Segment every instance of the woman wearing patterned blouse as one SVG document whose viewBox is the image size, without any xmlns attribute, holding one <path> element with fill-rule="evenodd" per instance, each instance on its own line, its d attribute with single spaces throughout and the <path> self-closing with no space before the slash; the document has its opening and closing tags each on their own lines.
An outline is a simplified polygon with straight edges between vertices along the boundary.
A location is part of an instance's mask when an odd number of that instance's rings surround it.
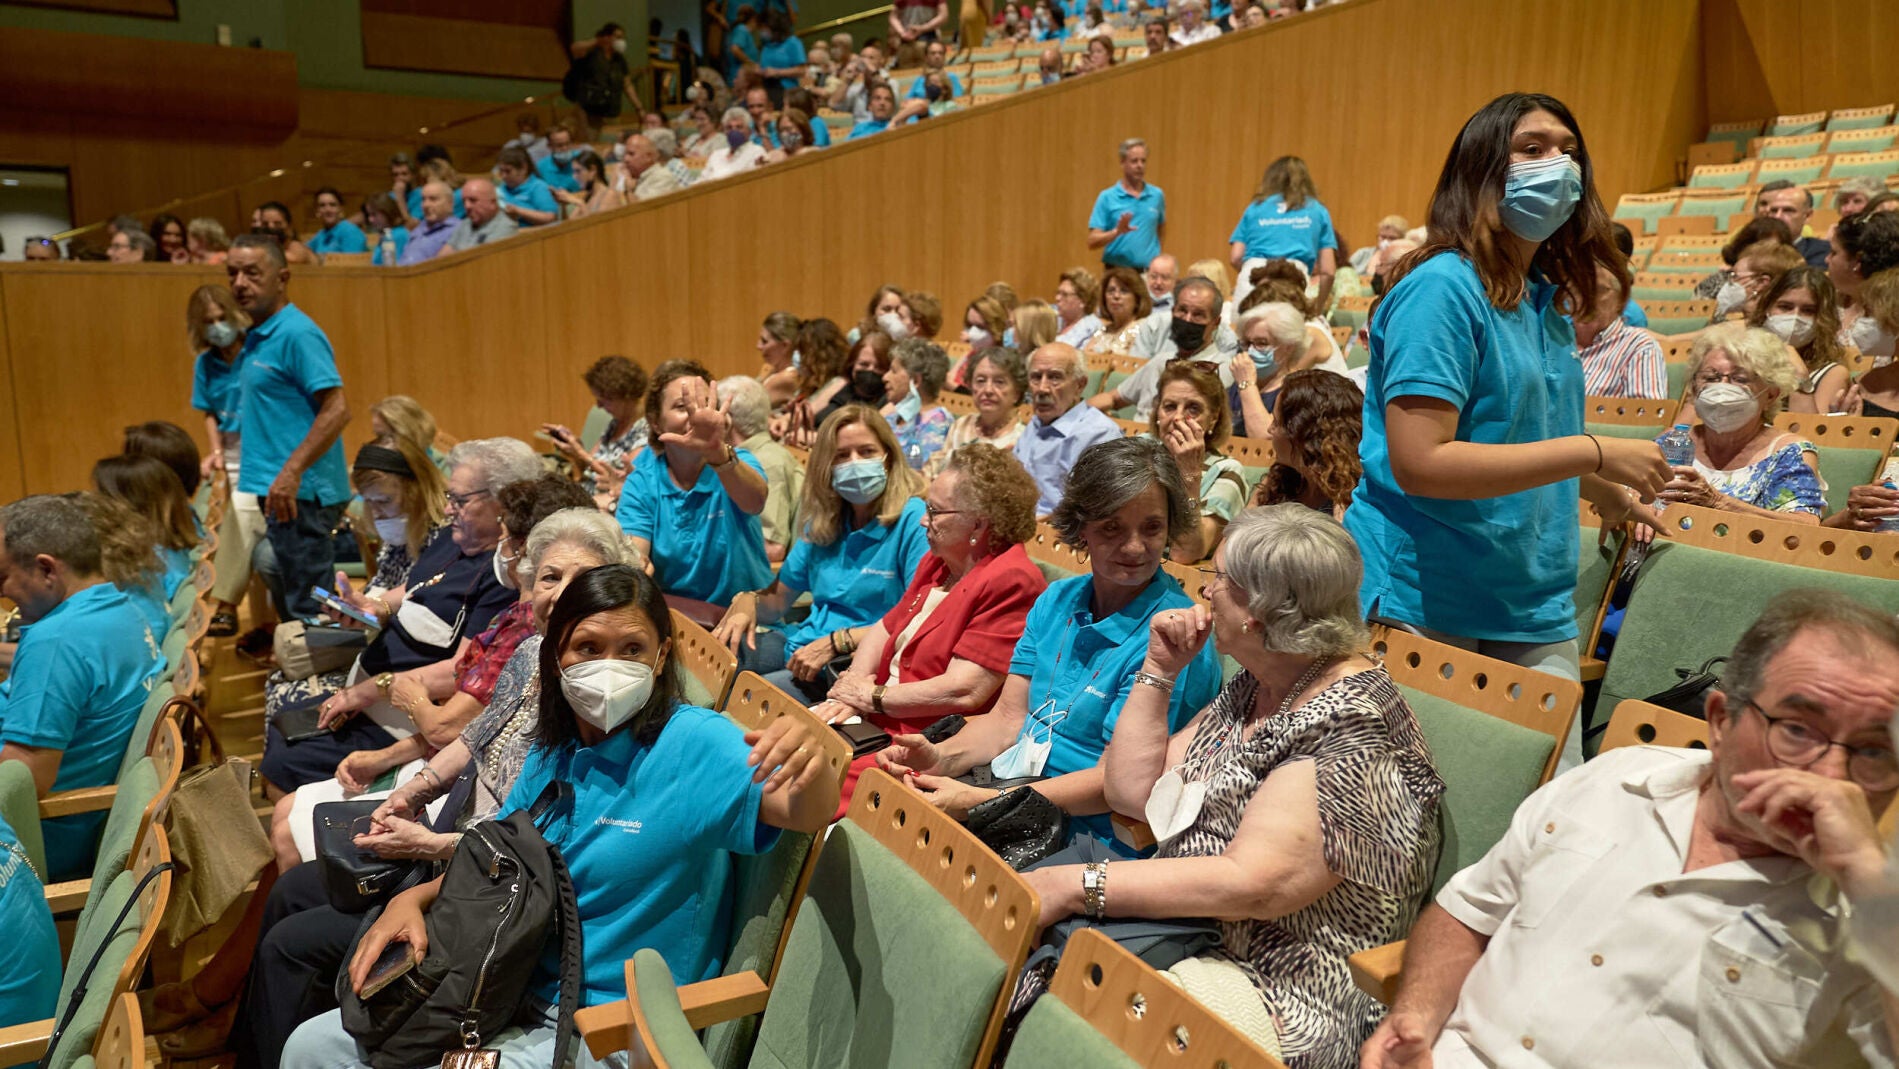
<svg viewBox="0 0 1899 1069">
<path fill-rule="evenodd" d="M 1214 918 L 1221 945 L 1169 970 L 1186 990 L 1296 1069 L 1349 1069 L 1383 1010 L 1351 983 L 1347 955 L 1401 937 L 1429 889 L 1440 840 L 1436 809 L 1444 788 L 1411 710 L 1384 669 L 1368 657 L 1357 592 L 1362 567 L 1354 542 L 1333 519 L 1291 503 L 1243 511 L 1229 524 L 1205 590 L 1211 606 L 1165 611 L 1154 618 L 1146 658 L 1105 755 L 1105 796 L 1116 811 L 1147 820 L 1160 844 L 1154 859 L 1036 869 L 1024 873 L 1039 894 L 1044 924 L 1078 913 L 1127 918 Z M 1173 681 L 1210 638 L 1243 669 L 1187 727 L 1169 738 L 1165 714 Z"/>
<path fill-rule="evenodd" d="M 1689 430 L 1696 444 L 1693 464 L 1673 467 L 1674 477 L 1660 493 L 1662 500 L 1817 525 L 1825 510 L 1824 489 L 1818 474 L 1816 447 L 1801 436 L 1778 430 L 1772 422 L 1799 382 L 1776 334 L 1734 322 L 1703 331 L 1691 351 L 1687 400 L 1701 420 Z"/>
<path fill-rule="evenodd" d="M 625 357 L 615 355 L 599 358 L 582 376 L 597 406 L 609 414 L 610 421 L 591 453 L 574 432 L 559 424 L 543 424 L 542 431 L 579 471 L 582 488 L 591 496 L 610 490 L 612 499 L 603 506 L 610 511 L 634 455 L 647 446 L 648 426 L 641 412 L 649 380 L 645 370 Z"/>
<path fill-rule="evenodd" d="M 1027 394 L 1027 372 L 1023 357 L 1013 348 L 995 346 L 984 350 L 969 366 L 968 388 L 977 411 L 957 418 L 952 424 L 942 445 L 926 463 L 923 470 L 926 479 L 933 480 L 947 467 L 953 454 L 965 445 L 979 442 L 991 445 L 1005 453 L 1012 450 L 1025 425 L 1018 409 Z"/>
</svg>

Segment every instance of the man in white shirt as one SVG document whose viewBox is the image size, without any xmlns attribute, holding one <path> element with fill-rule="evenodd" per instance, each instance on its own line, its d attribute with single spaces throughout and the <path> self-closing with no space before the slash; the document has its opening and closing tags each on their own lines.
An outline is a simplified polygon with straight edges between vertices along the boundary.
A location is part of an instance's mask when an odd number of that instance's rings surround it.
<svg viewBox="0 0 1899 1069">
<path fill-rule="evenodd" d="M 1179 9 L 1178 24 L 1170 38 L 1176 46 L 1186 46 L 1215 39 L 1222 34 L 1218 25 L 1206 19 L 1207 12 L 1204 0 L 1186 0 Z"/>
<path fill-rule="evenodd" d="M 1720 688 L 1707 694 L 1708 751 L 1635 746 L 1607 753 L 1542 787 L 1520 807 L 1503 839 L 1478 863 L 1455 876 L 1413 926 L 1406 950 L 1402 986 L 1390 1014 L 1362 1050 L 1364 1069 L 1476 1067 L 1891 1065 L 1899 1037 L 1899 1004 L 1846 952 L 1845 928 L 1856 899 L 1877 893 L 1887 860 L 1873 817 L 1893 800 L 1899 777 L 1886 722 L 1899 702 L 1899 623 L 1832 592 L 1798 591 L 1778 597 L 1735 645 Z"/>
<path fill-rule="evenodd" d="M 884 81 L 882 50 L 876 42 L 866 42 L 855 57 L 840 69 L 838 81 L 829 94 L 829 102 L 832 107 L 850 111 L 855 122 L 863 122 L 870 118 L 868 91 L 871 84 Z"/>
<path fill-rule="evenodd" d="M 641 133 L 630 133 L 625 137 L 620 189 L 630 200 L 643 201 L 683 188 L 672 172 L 661 163 L 659 153 L 652 140 Z"/>
<path fill-rule="evenodd" d="M 727 142 L 709 154 L 701 176 L 702 181 L 713 180 L 748 171 L 757 167 L 767 151 L 753 139 L 753 128 L 749 114 L 741 107 L 731 107 L 723 114 L 721 126 Z"/>
<path fill-rule="evenodd" d="M 1172 255 L 1164 253 L 1153 258 L 1142 275 L 1148 288 L 1154 312 L 1158 313 L 1171 311 L 1178 270 L 1177 260 Z"/>
<path fill-rule="evenodd" d="M 1089 400 L 1090 405 L 1107 413 L 1131 405 L 1136 421 L 1146 421 L 1157 398 L 1160 373 L 1174 359 L 1189 359 L 1215 366 L 1224 384 L 1231 386 L 1231 360 L 1239 348 L 1237 336 L 1219 322 L 1222 304 L 1218 288 L 1206 278 L 1191 276 L 1178 284 L 1170 312 L 1151 315 L 1138 327 L 1128 353 L 1148 363 L 1111 390 L 1104 391 Z"/>
</svg>

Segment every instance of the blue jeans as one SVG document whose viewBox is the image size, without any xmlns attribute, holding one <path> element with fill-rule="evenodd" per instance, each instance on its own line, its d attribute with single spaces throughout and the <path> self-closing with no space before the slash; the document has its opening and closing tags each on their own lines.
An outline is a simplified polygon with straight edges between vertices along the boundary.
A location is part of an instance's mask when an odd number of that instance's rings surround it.
<svg viewBox="0 0 1899 1069">
<path fill-rule="evenodd" d="M 755 647 L 749 648 L 741 642 L 738 655 L 738 672 L 752 671 L 758 673 L 769 683 L 807 705 L 822 701 L 828 693 L 828 686 L 820 678 L 807 682 L 796 679 L 789 669 L 785 635 L 782 631 L 760 628 L 755 631 Z"/>
<path fill-rule="evenodd" d="M 279 607 L 285 618 L 308 618 L 318 615 L 318 605 L 309 593 L 312 587 L 334 589 L 335 560 L 331 533 L 342 518 L 344 504 L 323 506 L 312 500 L 297 500 L 297 517 L 285 523 L 267 515 L 266 536 L 275 558 L 276 572 L 280 576 Z"/>
<path fill-rule="evenodd" d="M 284 1048 L 281 1069 L 367 1069 L 367 1059 L 353 1038 L 344 1030 L 337 1009 L 300 1024 Z M 550 1006 L 529 995 L 531 1006 L 524 1008 L 524 1017 L 531 1010 L 540 1020 L 531 1026 L 516 1025 L 501 1032 L 483 1045 L 500 1052 L 500 1065 L 506 1069 L 548 1069 L 552 1062 L 557 1020 Z M 577 1034 L 569 1051 L 574 1069 L 623 1069 L 629 1064 L 626 1052 L 617 1052 L 602 1059 L 593 1058 Z"/>
</svg>

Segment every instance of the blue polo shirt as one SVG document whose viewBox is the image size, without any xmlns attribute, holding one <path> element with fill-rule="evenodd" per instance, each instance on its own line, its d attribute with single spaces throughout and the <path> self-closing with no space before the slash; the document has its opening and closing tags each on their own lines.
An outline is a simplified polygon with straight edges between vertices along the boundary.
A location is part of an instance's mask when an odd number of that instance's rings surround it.
<svg viewBox="0 0 1899 1069">
<path fill-rule="evenodd" d="M 422 198 L 421 188 L 417 187 L 409 191 L 406 198 L 406 209 L 410 218 L 419 221 L 423 219 Z M 458 218 L 465 216 L 462 191 L 458 188 L 453 191 L 453 215 Z"/>
<path fill-rule="evenodd" d="M 563 164 L 552 152 L 535 162 L 535 175 L 548 186 L 570 192 L 579 192 L 580 186 L 573 176 L 573 156 L 577 154 L 577 150 L 569 150 L 569 159 Z"/>
<path fill-rule="evenodd" d="M 389 227 L 386 233 L 394 245 L 394 256 L 386 261 L 384 256 L 380 234 L 372 252 L 372 264 L 380 266 L 393 266 L 400 261 L 402 253 L 406 250 L 409 238 L 409 230 L 405 227 Z"/>
<path fill-rule="evenodd" d="M 132 731 L 157 676 L 160 660 L 158 641 L 132 596 L 103 581 L 67 597 L 49 613 L 23 630 L 9 677 L 0 684 L 0 742 L 64 751 L 52 789 L 59 791 L 115 784 Z M 85 873 L 90 867 L 96 834 L 107 814 L 100 812 L 42 820 L 50 880 L 65 880 Z"/>
<path fill-rule="evenodd" d="M 1315 199 L 1309 198 L 1297 209 L 1288 208 L 1282 195 L 1272 194 L 1264 200 L 1250 203 L 1236 224 L 1229 238 L 1229 243 L 1245 243 L 1245 258 L 1284 258 L 1300 261 L 1309 271 L 1314 270 L 1321 250 L 1336 246 L 1337 241 L 1328 210 Z"/>
<path fill-rule="evenodd" d="M 828 147 L 833 143 L 828 124 L 813 115 L 809 122 L 812 132 L 812 139 L 811 144 L 816 147 Z M 773 123 L 770 128 L 769 132 L 772 148 L 781 148 L 777 124 Z"/>
<path fill-rule="evenodd" d="M 820 546 L 800 537 L 781 566 L 778 578 L 790 592 L 811 592 L 815 600 L 806 621 L 786 630 L 786 657 L 808 642 L 842 628 L 866 627 L 878 621 L 900 601 L 929 545 L 921 522 L 926 509 L 921 498 L 910 498 L 897 519 L 889 524 L 870 522 L 837 538 L 829 545 Z"/>
<path fill-rule="evenodd" d="M 572 795 L 552 805 L 537 824 L 547 840 L 560 849 L 574 883 L 584 944 L 583 1005 L 599 1005 L 625 998 L 624 965 L 638 949 L 658 949 L 681 984 L 719 976 L 728 942 L 734 892 L 734 856 L 763 854 L 776 844 L 779 831 L 759 821 L 762 785 L 754 782 L 742 729 L 716 712 L 681 703 L 650 746 L 639 745 L 632 730 L 622 728 L 592 747 L 570 746 L 557 751 L 533 747 L 496 818 L 531 808 L 556 778 L 572 787 Z M 558 1001 L 559 940 L 550 940 L 535 977 L 536 992 L 549 1002 Z"/>
<path fill-rule="evenodd" d="M 854 140 L 873 135 L 886 130 L 890 124 L 888 120 L 879 120 L 872 118 L 858 122 L 852 129 L 847 140 Z"/>
<path fill-rule="evenodd" d="M 19 839 L 5 819 L 0 817 L 0 916 L 7 919 L 6 941 L 0 944 L 0 1029 L 52 1018 L 63 976 L 59 943 L 41 879 L 13 848 L 19 848 Z"/>
<path fill-rule="evenodd" d="M 793 35 L 782 40 L 774 40 L 761 45 L 758 63 L 761 68 L 785 68 L 804 65 L 807 61 L 807 55 L 802 41 Z M 795 76 L 780 76 L 777 80 L 781 87 L 789 89 L 798 86 L 799 78 Z"/>
<path fill-rule="evenodd" d="M 1130 193 L 1120 181 L 1098 194 L 1089 219 L 1090 229 L 1114 230 L 1123 212 L 1132 212 L 1134 230 L 1111 240 L 1102 251 L 1102 261 L 1111 266 L 1125 266 L 1144 271 L 1151 260 L 1162 253 L 1158 228 L 1166 221 L 1164 190 L 1148 182 L 1139 195 Z"/>
<path fill-rule="evenodd" d="M 1626 303 L 1623 313 L 1623 320 L 1630 326 L 1644 329 L 1648 329 L 1648 320 L 1645 310 L 1632 298 Z"/>
<path fill-rule="evenodd" d="M 497 185 L 497 196 L 502 201 L 529 210 L 558 213 L 558 204 L 548 184 L 534 175 L 529 175 L 518 186 Z M 533 225 L 521 220 L 515 220 L 522 226 Z"/>
<path fill-rule="evenodd" d="M 688 490 L 679 489 L 660 454 L 650 449 L 641 451 L 626 478 L 616 512 L 617 522 L 628 535 L 649 540 L 655 576 L 664 592 L 726 606 L 739 591 L 762 589 L 773 580 L 758 516 L 743 512 L 728 496 L 711 464 L 703 465 L 697 482 Z M 735 449 L 738 460 L 764 477 L 763 467 L 748 450 Z"/>
<path fill-rule="evenodd" d="M 208 414 L 216 420 L 221 431 L 228 434 L 235 434 L 241 431 L 239 374 L 242 363 L 242 351 L 237 359 L 227 363 L 215 349 L 207 349 L 195 359 L 191 405 L 194 409 Z"/>
<path fill-rule="evenodd" d="M 905 98 L 923 99 L 927 97 L 925 77 L 919 76 L 913 80 Z M 957 75 L 946 71 L 947 78 L 950 84 L 953 96 L 959 99 L 965 95 L 964 87 Z"/>
<path fill-rule="evenodd" d="M 756 37 L 749 28 L 734 21 L 728 37 L 728 50 L 724 58 L 726 73 L 728 81 L 734 81 L 740 64 L 730 56 L 730 48 L 735 47 L 754 64 L 758 64 L 760 57 L 760 50 Z"/>
<path fill-rule="evenodd" d="M 247 421 L 238 491 L 267 496 L 271 484 L 309 432 L 320 406 L 316 396 L 320 391 L 343 386 L 330 343 L 321 329 L 294 304 L 288 304 L 247 333 L 240 357 L 240 407 Z M 343 503 L 351 497 L 341 436 L 303 475 L 297 498 L 328 505 Z"/>
<path fill-rule="evenodd" d="M 1031 607 L 1010 664 L 1010 674 L 1029 679 L 1028 717 L 1018 741 L 1033 733 L 1036 741 L 1053 736 L 1043 775 L 1051 777 L 1085 770 L 1099 765 L 1147 652 L 1150 619 L 1159 612 L 1193 605 L 1177 580 L 1158 568 L 1154 577 L 1129 604 L 1116 613 L 1098 620 L 1092 616 L 1093 575 L 1082 575 L 1053 582 Z M 1168 712 L 1169 734 L 1181 729 L 1219 692 L 1222 670 L 1212 643 L 1208 643 L 1177 677 Z M 1129 853 L 1115 838 L 1108 814 L 1070 818 L 1088 832 L 1123 853 Z"/>
<path fill-rule="evenodd" d="M 1125 436 L 1122 428 L 1109 417 L 1082 401 L 1051 423 L 1046 425 L 1039 415 L 1033 415 L 1017 440 L 1012 453 L 1036 481 L 1040 495 L 1037 506 L 1037 515 L 1048 515 L 1061 500 L 1067 476 L 1082 453 L 1090 446 Z"/>
<path fill-rule="evenodd" d="M 351 222 L 345 219 L 330 227 L 317 230 L 305 243 L 314 252 L 321 254 L 336 253 L 353 254 L 369 251 L 367 240 L 362 230 Z"/>
<path fill-rule="evenodd" d="M 1411 395 L 1441 399 L 1459 409 L 1456 440 L 1489 444 L 1522 444 L 1583 433 L 1584 385 L 1572 324 L 1554 306 L 1557 287 L 1532 279 L 1523 302 L 1509 312 L 1492 307 L 1475 270 L 1460 254 L 1442 253 L 1419 265 L 1385 295 L 1372 319 L 1361 447 L 1363 473 L 1344 523 L 1361 548 L 1365 569 L 1360 601 L 1364 610 L 1459 637 L 1547 644 L 1576 637 L 1573 595 L 1578 548 L 1579 480 L 1569 479 L 1502 497 L 1446 501 L 1405 494 L 1392 475 L 1384 414 L 1390 400 Z"/>
</svg>

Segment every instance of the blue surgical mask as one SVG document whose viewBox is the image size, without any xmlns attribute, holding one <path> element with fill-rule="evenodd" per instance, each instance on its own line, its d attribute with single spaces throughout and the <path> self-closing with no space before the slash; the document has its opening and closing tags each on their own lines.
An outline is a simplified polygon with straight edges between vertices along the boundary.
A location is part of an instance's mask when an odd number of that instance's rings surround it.
<svg viewBox="0 0 1899 1069">
<path fill-rule="evenodd" d="M 206 325 L 203 333 L 206 342 L 213 347 L 224 348 L 234 343 L 241 337 L 241 333 L 235 325 L 223 320 Z"/>
<path fill-rule="evenodd" d="M 1276 353 L 1271 346 L 1251 346 L 1248 351 L 1256 370 L 1257 376 L 1262 382 L 1271 378 L 1277 372 Z"/>
<path fill-rule="evenodd" d="M 578 153 L 578 150 L 562 150 L 553 152 L 551 154 L 558 164 L 565 165 L 570 164 Z"/>
<path fill-rule="evenodd" d="M 740 147 L 749 139 L 745 132 L 738 130 L 726 130 L 725 135 L 729 147 L 732 151 L 736 151 Z"/>
<path fill-rule="evenodd" d="M 887 481 L 887 473 L 884 462 L 879 459 L 863 459 L 835 465 L 832 472 L 832 485 L 842 499 L 853 505 L 863 505 L 875 501 L 884 491 Z"/>
<path fill-rule="evenodd" d="M 1584 192 L 1580 166 L 1572 157 L 1562 154 L 1542 159 L 1512 163 L 1508 169 L 1504 195 L 1498 208 L 1504 225 L 1514 234 L 1529 241 L 1542 242 L 1556 232 L 1573 214 Z"/>
</svg>

